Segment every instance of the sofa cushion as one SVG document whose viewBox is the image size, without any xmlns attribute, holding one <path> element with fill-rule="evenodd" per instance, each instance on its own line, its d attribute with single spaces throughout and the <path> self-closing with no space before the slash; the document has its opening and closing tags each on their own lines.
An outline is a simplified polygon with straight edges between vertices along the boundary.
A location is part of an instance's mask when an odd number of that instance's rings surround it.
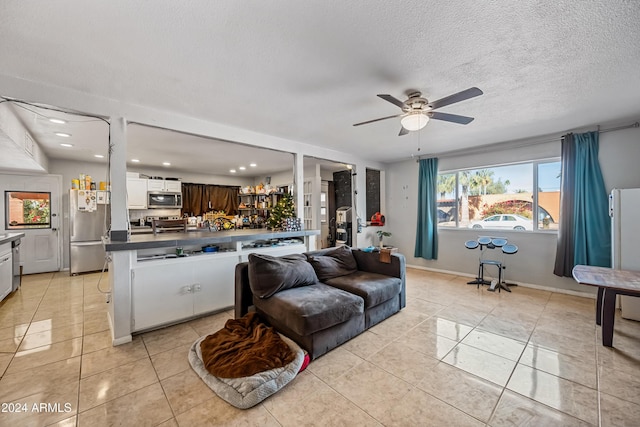
<svg viewBox="0 0 640 427">
<path fill-rule="evenodd" d="M 248 266 L 249 282 L 253 295 L 262 298 L 268 298 L 277 292 L 287 289 L 302 286 L 310 285 L 319 281 L 313 268 L 307 261 L 305 256 L 301 254 L 295 254 L 278 257 L 262 254 L 251 253 L 248 258 L 249 261 Z"/>
<path fill-rule="evenodd" d="M 307 254 L 307 258 L 313 267 L 320 281 L 325 282 L 329 279 L 353 273 L 358 269 L 356 261 L 352 253 L 350 248 L 346 246 L 342 246 L 332 250 L 324 252 L 323 255 L 311 254 Z"/>
<path fill-rule="evenodd" d="M 361 297 L 322 283 L 317 283 L 313 285 L 288 289 L 278 292 L 267 299 L 253 298 L 256 309 L 265 313 L 269 316 L 280 319 L 282 323 L 301 336 L 306 336 L 344 322 L 364 312 L 364 302 Z"/>
<path fill-rule="evenodd" d="M 401 279 L 380 274 L 361 271 L 346 275 L 333 278 L 325 281 L 326 284 L 346 291 L 364 298 L 365 309 L 373 307 L 399 295 L 401 291 L 402 283 Z"/>
</svg>

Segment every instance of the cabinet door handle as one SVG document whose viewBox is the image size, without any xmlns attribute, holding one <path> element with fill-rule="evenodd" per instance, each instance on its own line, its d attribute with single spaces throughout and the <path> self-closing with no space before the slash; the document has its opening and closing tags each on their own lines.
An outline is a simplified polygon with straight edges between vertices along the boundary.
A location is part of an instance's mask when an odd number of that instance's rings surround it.
<svg viewBox="0 0 640 427">
<path fill-rule="evenodd" d="M 198 283 L 197 283 L 192 286 L 192 291 L 195 292 L 200 292 L 201 290 L 201 285 Z"/>
<path fill-rule="evenodd" d="M 182 294 L 192 293 L 193 291 L 192 286 L 187 285 L 187 286 L 182 287 Z"/>
</svg>

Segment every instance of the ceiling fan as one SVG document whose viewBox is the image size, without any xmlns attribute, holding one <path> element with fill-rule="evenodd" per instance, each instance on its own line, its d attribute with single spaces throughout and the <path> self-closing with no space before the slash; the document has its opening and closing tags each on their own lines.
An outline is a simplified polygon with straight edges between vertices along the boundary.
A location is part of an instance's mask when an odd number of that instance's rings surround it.
<svg viewBox="0 0 640 427">
<path fill-rule="evenodd" d="M 408 93 L 408 99 L 403 102 L 392 96 L 387 94 L 378 94 L 377 96 L 401 108 L 403 112 L 399 114 L 376 119 L 354 124 L 353 126 L 358 126 L 388 119 L 402 116 L 401 123 L 402 127 L 398 136 L 406 135 L 411 131 L 416 131 L 425 127 L 430 119 L 441 120 L 466 125 L 475 119 L 471 117 L 445 113 L 435 112 L 433 110 L 455 103 L 463 101 L 484 94 L 478 87 L 473 87 L 438 100 L 430 102 L 425 98 L 423 98 L 421 92 L 415 91 Z"/>
</svg>

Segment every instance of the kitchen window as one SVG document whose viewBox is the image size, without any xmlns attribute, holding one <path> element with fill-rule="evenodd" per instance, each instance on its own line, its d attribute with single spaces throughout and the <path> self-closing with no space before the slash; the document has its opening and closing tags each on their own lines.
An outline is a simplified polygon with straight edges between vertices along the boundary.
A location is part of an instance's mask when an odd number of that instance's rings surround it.
<svg viewBox="0 0 640 427">
<path fill-rule="evenodd" d="M 5 191 L 5 228 L 8 230 L 15 230 L 51 228 L 51 193 L 45 192 L 11 191 Z"/>
<path fill-rule="evenodd" d="M 437 215 L 439 227 L 450 228 L 460 228 L 527 231 L 540 230 L 557 230 L 559 221 L 560 193 L 560 161 L 541 161 L 446 172 L 438 175 Z"/>
</svg>

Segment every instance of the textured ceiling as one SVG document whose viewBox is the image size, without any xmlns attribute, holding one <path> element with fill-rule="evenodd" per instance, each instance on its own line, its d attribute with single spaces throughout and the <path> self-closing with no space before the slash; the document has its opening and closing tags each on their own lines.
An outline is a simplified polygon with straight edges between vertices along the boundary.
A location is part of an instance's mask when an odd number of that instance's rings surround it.
<svg viewBox="0 0 640 427">
<path fill-rule="evenodd" d="M 553 133 L 606 122 L 640 118 L 640 7 L 636 1 L 607 0 L 599 1 L 423 1 L 283 1 L 251 2 L 198 0 L 178 3 L 174 0 L 88 2 L 77 0 L 46 2 L 9 0 L 0 3 L 0 75 L 61 87 L 89 95 L 181 114 L 358 155 L 372 160 L 393 161 L 419 154 L 434 153 Z M 351 124 L 398 113 L 397 107 L 375 96 L 385 92 L 403 100 L 408 89 L 418 89 L 431 101 L 474 86 L 481 88 L 485 95 L 438 110 L 476 118 L 467 126 L 432 120 L 423 130 L 398 138 L 399 118 L 358 127 Z M 13 96 L 12 87 L 0 87 L 0 95 Z"/>
</svg>

